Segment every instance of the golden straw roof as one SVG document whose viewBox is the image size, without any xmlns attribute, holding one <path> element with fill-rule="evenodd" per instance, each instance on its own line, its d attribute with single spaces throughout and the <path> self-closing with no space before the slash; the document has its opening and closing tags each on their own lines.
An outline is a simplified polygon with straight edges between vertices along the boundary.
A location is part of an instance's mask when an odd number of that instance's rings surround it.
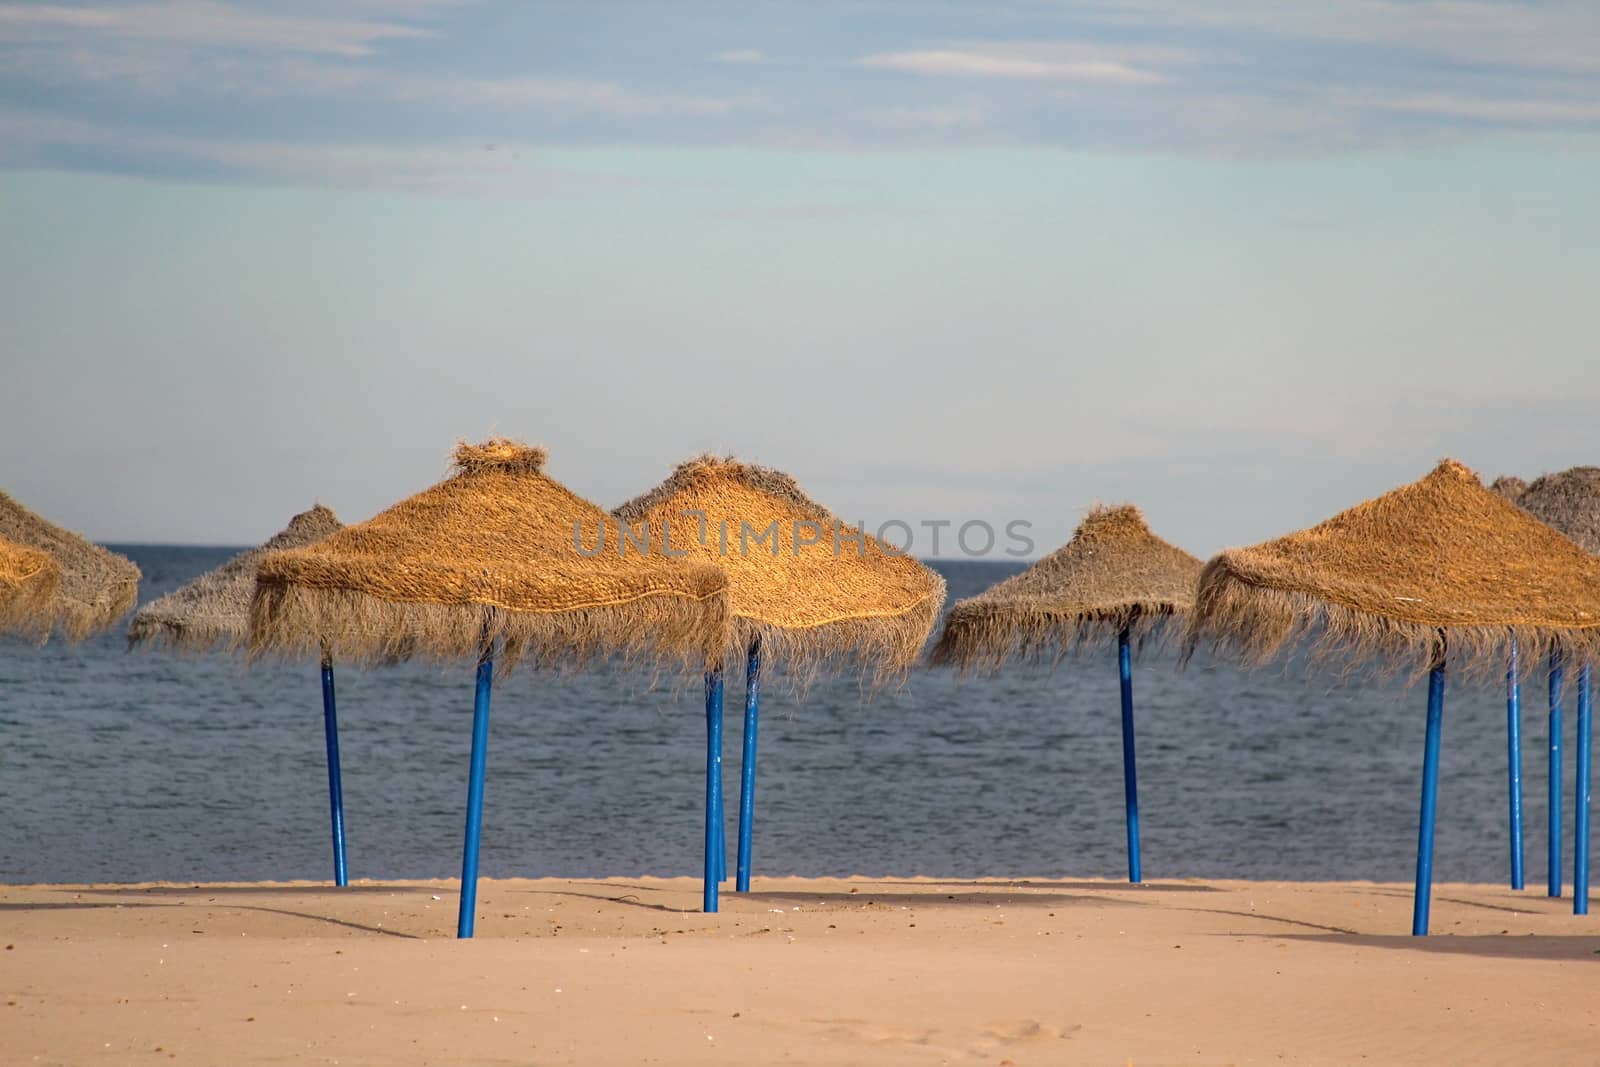
<svg viewBox="0 0 1600 1067">
<path fill-rule="evenodd" d="M 204 651 L 220 646 L 230 650 L 243 646 L 248 638 L 250 605 L 259 565 L 268 552 L 310 545 L 344 528 L 330 509 L 318 505 L 293 517 L 287 527 L 260 546 L 240 554 L 176 590 L 141 607 L 131 620 L 128 636 L 130 646 L 147 641 L 187 651 Z"/>
<path fill-rule="evenodd" d="M 506 667 L 527 655 L 544 665 L 568 665 L 611 651 L 691 658 L 698 668 L 720 644 L 726 624 L 727 581 L 717 568 L 675 561 L 584 554 L 577 533 L 591 549 L 605 513 L 544 474 L 545 451 L 502 438 L 460 447 L 455 450 L 453 474 L 444 481 L 313 545 L 267 554 L 260 564 L 251 609 L 251 652 L 313 653 L 323 645 L 341 660 L 375 661 L 423 655 L 439 658 L 479 655 L 486 640 L 500 640 L 499 662 Z"/>
<path fill-rule="evenodd" d="M 48 634 L 52 617 L 48 609 L 51 601 L 57 592 L 61 576 L 60 568 L 47 553 L 0 538 L 0 632 L 42 638 Z"/>
<path fill-rule="evenodd" d="M 1592 554 L 1600 554 L 1600 467 L 1580 466 L 1556 473 L 1542 475 L 1531 483 L 1522 483 L 1518 492 L 1508 498 L 1535 517 L 1573 540 Z M 1503 477 L 1495 481 L 1495 488 L 1515 485 L 1520 479 Z"/>
<path fill-rule="evenodd" d="M 47 637 L 52 626 L 72 641 L 78 641 L 112 624 L 135 605 L 140 571 L 134 563 L 40 517 L 5 493 L 0 491 L 0 537 L 50 555 L 61 571 L 56 594 L 49 606 L 50 619 L 40 637 Z"/>
<path fill-rule="evenodd" d="M 1138 508 L 1126 505 L 1096 508 L 1086 516 L 1069 542 L 1027 569 L 952 607 L 929 659 L 934 664 L 995 671 L 1012 655 L 1031 659 L 1048 652 L 1057 657 L 1080 643 L 1105 640 L 1125 629 L 1140 638 L 1167 618 L 1190 610 L 1202 563 L 1196 558 L 1152 534 Z"/>
<path fill-rule="evenodd" d="M 1207 563 L 1201 577 L 1186 648 L 1205 638 L 1249 664 L 1263 662 L 1300 637 L 1315 635 L 1319 654 L 1340 650 L 1423 671 L 1448 647 L 1449 667 L 1504 668 L 1507 641 L 1515 635 L 1530 664 L 1559 643 L 1582 653 L 1600 649 L 1600 560 L 1481 485 L 1475 473 L 1459 463 L 1446 459 L 1429 476 L 1341 513 L 1317 526 L 1255 546 L 1225 551 Z"/>
<path fill-rule="evenodd" d="M 760 637 L 764 657 L 785 662 L 796 680 L 807 680 L 818 668 L 852 660 L 881 679 L 903 672 L 914 662 L 934 623 L 944 597 L 944 579 L 910 556 L 887 549 L 870 535 L 844 524 L 805 494 L 787 473 L 708 454 L 682 463 L 659 487 L 617 508 L 614 515 L 638 535 L 648 534 L 648 551 L 659 556 L 664 550 L 664 535 L 670 533 L 670 552 L 719 565 L 728 575 L 732 619 L 727 655 L 741 659 L 752 639 Z M 626 546 L 627 556 L 646 549 Z"/>
</svg>

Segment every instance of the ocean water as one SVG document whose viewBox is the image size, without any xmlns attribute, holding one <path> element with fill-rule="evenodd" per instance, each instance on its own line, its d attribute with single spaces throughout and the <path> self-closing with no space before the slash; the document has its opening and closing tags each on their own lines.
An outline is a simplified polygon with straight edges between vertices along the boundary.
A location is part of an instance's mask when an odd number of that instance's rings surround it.
<svg viewBox="0 0 1600 1067">
<path fill-rule="evenodd" d="M 127 650 L 121 628 L 81 646 L 0 644 L 0 882 L 323 879 L 331 872 L 320 690 L 316 663 L 244 666 L 235 658 Z M 947 671 L 916 670 L 901 688 L 865 695 L 854 678 L 819 682 L 799 701 L 774 680 L 764 689 L 754 857 L 757 875 L 1125 876 L 1126 868 L 1116 649 L 1103 653 L 959 682 Z M 1200 658 L 1180 671 L 1169 652 L 1134 661 L 1144 876 L 1410 880 L 1414 870 L 1426 689 L 1309 673 L 1301 666 L 1248 673 Z M 624 670 L 557 678 L 521 670 L 494 689 L 482 861 L 486 876 L 697 875 L 701 867 L 705 719 L 699 685 L 661 689 Z M 469 664 L 337 671 L 349 868 L 352 878 L 436 877 L 459 874 L 474 671 Z M 1438 880 L 1503 881 L 1508 869 L 1504 690 L 1451 682 L 1446 700 L 1435 871 Z M 1523 729 L 1528 883 L 1545 879 L 1546 703 L 1542 677 L 1525 686 Z M 235 553 L 236 549 L 117 545 L 144 569 L 143 601 L 165 593 Z M 743 669 L 729 673 L 726 760 L 730 845 L 734 841 Z M 1014 563 L 939 563 L 954 601 L 1019 570 Z M 1569 687 L 1566 792 L 1570 808 L 1574 711 Z"/>
</svg>

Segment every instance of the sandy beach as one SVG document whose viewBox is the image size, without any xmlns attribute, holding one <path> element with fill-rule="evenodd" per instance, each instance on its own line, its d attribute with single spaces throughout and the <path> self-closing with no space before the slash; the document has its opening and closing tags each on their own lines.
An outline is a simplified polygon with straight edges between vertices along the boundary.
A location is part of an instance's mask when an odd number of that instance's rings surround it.
<svg viewBox="0 0 1600 1067">
<path fill-rule="evenodd" d="M 486 880 L 475 941 L 454 941 L 455 883 L 443 881 L 371 884 L 14 886 L 0 889 L 5 1062 L 23 1064 L 181 1063 L 496 1064 L 983 1064 L 1594 1063 L 1600 1046 L 1594 991 L 1600 972 L 1600 925 L 1539 892 L 1443 883 L 1435 888 L 1434 937 L 1409 937 L 1410 886 L 1358 883 L 1016 881 L 758 879 L 751 895 L 725 894 L 720 915 L 700 914 L 695 879 Z"/>
</svg>

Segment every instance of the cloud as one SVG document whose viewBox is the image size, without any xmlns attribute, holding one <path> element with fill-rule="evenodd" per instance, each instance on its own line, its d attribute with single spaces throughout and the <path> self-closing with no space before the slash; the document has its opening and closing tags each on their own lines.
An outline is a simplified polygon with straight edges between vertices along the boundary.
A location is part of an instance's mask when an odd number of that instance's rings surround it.
<svg viewBox="0 0 1600 1067">
<path fill-rule="evenodd" d="M 1164 74 L 1134 66 L 1115 55 L 1100 54 L 1094 49 L 1045 49 L 1023 46 L 981 46 L 968 48 L 881 53 L 862 57 L 857 62 L 861 66 L 935 77 L 995 78 L 1064 80 L 1129 85 L 1159 84 L 1169 80 Z"/>
<path fill-rule="evenodd" d="M 1600 123 L 1600 102 L 1592 100 L 1563 100 L 1559 99 L 1466 97 L 1435 93 L 1383 100 L 1379 106 L 1395 111 L 1463 118 L 1503 124 L 1589 124 Z"/>
<path fill-rule="evenodd" d="M 713 57 L 717 62 L 732 64 L 755 65 L 767 63 L 769 58 L 763 51 L 752 49 L 735 49 L 719 52 Z"/>
<path fill-rule="evenodd" d="M 140 168 L 168 145 L 175 165 L 195 157 L 173 145 L 210 134 L 233 144 L 309 145 L 346 142 L 364 159 L 377 142 L 449 153 L 462 141 L 805 147 L 848 151 L 1012 145 L 1233 157 L 1322 153 L 1476 137 L 1488 130 L 1587 131 L 1600 124 L 1600 11 L 1565 0 L 1526 5 L 1457 0 L 1331 0 L 1319 4 L 1253 0 L 1090 0 L 1068 7 L 1029 0 L 997 0 L 980 15 L 925 1 L 877 5 L 840 23 L 777 16 L 760 4 L 740 31 L 754 41 L 783 40 L 781 75 L 751 87 L 738 71 L 775 62 L 763 48 L 706 46 L 711 5 L 688 0 L 671 12 L 646 4 L 604 30 L 567 0 L 475 5 L 464 0 L 151 0 L 25 3 L 0 0 L 0 82 L 7 99 L 126 135 L 91 165 L 115 168 L 119 155 Z M 1004 37 L 982 41 L 962 27 L 1003 27 Z"/>
<path fill-rule="evenodd" d="M 1309 41 L 1338 42 L 1387 47 L 1469 63 L 1509 65 L 1531 69 L 1600 72 L 1600 16 L 1591 0 L 1546 0 L 1540 3 L 1497 3 L 1474 0 L 1334 0 L 1312 3 L 1275 0 L 1232 0 L 1198 5 L 1187 0 L 1099 0 L 1079 10 L 1080 16 L 1103 24 L 1166 31 L 1205 30 L 1244 30 Z"/>
<path fill-rule="evenodd" d="M 976 105 L 961 106 L 897 107 L 867 110 L 857 113 L 856 118 L 867 125 L 888 130 L 938 130 L 982 126 L 987 118 L 986 110 Z"/>
<path fill-rule="evenodd" d="M 140 40 L 182 45 L 237 46 L 354 57 L 371 55 L 379 41 L 426 38 L 431 31 L 390 21 L 258 13 L 210 0 L 175 0 L 171 2 L 115 6 L 71 6 L 44 4 L 0 4 L 0 42 L 31 43 L 82 43 L 83 38 L 105 37 L 119 43 Z"/>
</svg>

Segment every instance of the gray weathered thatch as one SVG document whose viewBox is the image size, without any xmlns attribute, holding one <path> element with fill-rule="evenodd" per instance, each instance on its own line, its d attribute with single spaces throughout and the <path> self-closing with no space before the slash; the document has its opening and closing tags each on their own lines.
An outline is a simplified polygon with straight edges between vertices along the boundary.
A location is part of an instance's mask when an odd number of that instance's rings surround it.
<svg viewBox="0 0 1600 1067">
<path fill-rule="evenodd" d="M 1591 553 L 1600 555 L 1600 466 L 1577 466 L 1561 472 L 1543 475 L 1526 485 L 1517 496 L 1510 499 L 1530 514 L 1578 543 Z M 1494 485 L 1521 480 L 1502 477 Z"/>
<path fill-rule="evenodd" d="M 1522 494 L 1526 491 L 1528 484 L 1525 480 L 1514 476 L 1502 476 L 1495 479 L 1489 488 L 1493 492 L 1512 503 L 1517 503 Z"/>
<path fill-rule="evenodd" d="M 230 651 L 244 646 L 248 640 L 250 607 L 258 567 L 268 552 L 314 544 L 344 527 L 329 508 L 318 505 L 293 517 L 287 527 L 262 545 L 241 554 L 174 591 L 142 607 L 132 619 L 128 633 L 129 647 L 145 642 L 171 647 L 182 651 L 203 652 L 220 647 Z"/>
<path fill-rule="evenodd" d="M 1136 506 L 1095 508 L 1083 521 L 1069 542 L 1022 572 L 952 606 L 929 662 L 967 669 L 996 670 L 1009 658 L 1059 657 L 1080 644 L 1114 639 L 1124 629 L 1137 640 L 1171 617 L 1183 615 L 1191 608 L 1202 561 L 1152 534 Z"/>
<path fill-rule="evenodd" d="M 50 523 L 0 490 L 0 536 L 17 544 L 47 553 L 60 568 L 61 576 L 55 597 L 49 605 L 50 622 L 40 636 L 47 638 L 51 629 L 75 642 L 109 626 L 135 605 L 140 574 L 138 567 L 125 557 L 109 551 L 72 532 Z"/>
</svg>

